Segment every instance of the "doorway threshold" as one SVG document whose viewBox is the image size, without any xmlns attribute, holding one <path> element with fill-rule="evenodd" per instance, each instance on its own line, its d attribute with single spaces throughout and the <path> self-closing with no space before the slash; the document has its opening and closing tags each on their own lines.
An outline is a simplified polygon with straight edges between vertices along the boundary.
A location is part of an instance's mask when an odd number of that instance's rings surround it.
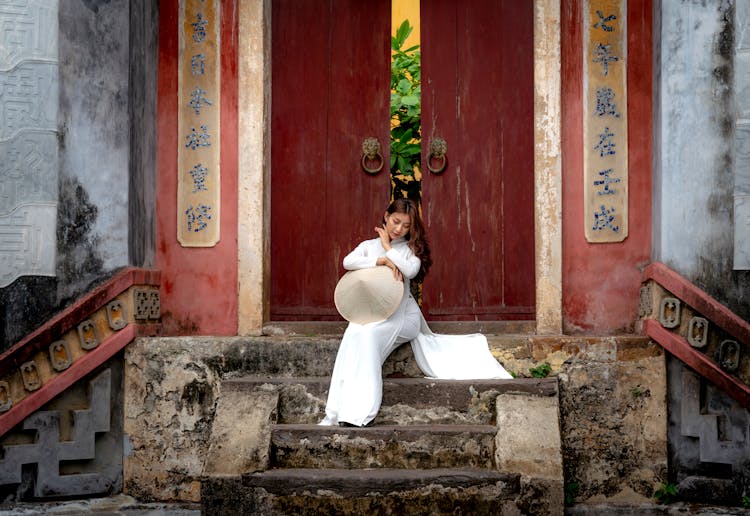
<svg viewBox="0 0 750 516">
<path fill-rule="evenodd" d="M 434 333 L 451 334 L 458 334 L 481 333 L 488 335 L 533 335 L 536 330 L 536 322 L 532 320 L 515 320 L 511 321 L 428 321 L 428 325 Z M 347 326 L 347 321 L 271 321 L 265 323 L 263 327 L 263 334 L 271 336 L 342 336 Z"/>
</svg>

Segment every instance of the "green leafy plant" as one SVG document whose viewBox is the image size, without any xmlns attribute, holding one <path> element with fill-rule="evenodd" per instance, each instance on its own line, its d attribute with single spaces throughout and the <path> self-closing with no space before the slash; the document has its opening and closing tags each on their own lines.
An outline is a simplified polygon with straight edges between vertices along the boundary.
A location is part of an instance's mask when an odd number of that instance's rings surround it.
<svg viewBox="0 0 750 516">
<path fill-rule="evenodd" d="M 741 500 L 741 505 L 746 508 L 750 508 L 750 496 L 744 495 Z"/>
<path fill-rule="evenodd" d="M 529 371 L 532 377 L 537 378 L 544 378 L 548 376 L 551 372 L 551 367 L 549 363 L 546 362 L 538 366 L 530 368 Z"/>
<path fill-rule="evenodd" d="M 405 19 L 391 39 L 392 55 L 390 113 L 391 117 L 390 160 L 390 167 L 394 198 L 407 197 L 419 202 L 421 195 L 421 187 L 418 175 L 421 167 L 421 55 L 419 44 L 404 48 L 405 42 L 414 29 Z"/>
<path fill-rule="evenodd" d="M 658 503 L 663 504 L 668 504 L 675 500 L 677 496 L 677 489 L 675 485 L 671 483 L 662 482 L 659 488 L 654 492 L 653 497 Z"/>
<path fill-rule="evenodd" d="M 565 505 L 568 506 L 573 505 L 575 501 L 575 497 L 577 496 L 579 488 L 579 482 L 570 482 L 565 484 L 564 488 L 565 498 Z"/>
<path fill-rule="evenodd" d="M 637 398 L 641 397 L 644 393 L 643 389 L 639 384 L 631 389 L 631 394 L 633 398 Z"/>
</svg>

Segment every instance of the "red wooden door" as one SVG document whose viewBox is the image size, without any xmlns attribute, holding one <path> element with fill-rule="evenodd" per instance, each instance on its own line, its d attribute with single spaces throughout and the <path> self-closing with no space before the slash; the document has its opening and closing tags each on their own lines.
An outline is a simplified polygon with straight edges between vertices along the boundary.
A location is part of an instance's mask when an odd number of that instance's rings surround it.
<svg viewBox="0 0 750 516">
<path fill-rule="evenodd" d="M 342 273 L 341 260 L 362 239 L 376 236 L 372 230 L 389 199 L 389 174 L 390 0 L 272 0 L 272 15 L 271 229 L 270 314 L 272 320 L 338 319 L 332 299 L 335 284 Z M 377 137 L 382 145 L 384 169 L 376 175 L 368 175 L 361 169 L 362 143 L 365 137 Z"/>
<path fill-rule="evenodd" d="M 447 144 L 447 168 L 440 174 L 432 174 L 423 166 L 423 211 L 432 246 L 434 265 L 423 287 L 423 306 L 427 317 L 436 320 L 493 320 L 534 318 L 535 281 L 534 277 L 533 154 L 533 5 L 531 1 L 508 0 L 428 0 L 421 4 L 422 38 L 422 142 L 423 164 L 428 162 L 428 144 L 433 137 L 443 137 Z"/>
</svg>

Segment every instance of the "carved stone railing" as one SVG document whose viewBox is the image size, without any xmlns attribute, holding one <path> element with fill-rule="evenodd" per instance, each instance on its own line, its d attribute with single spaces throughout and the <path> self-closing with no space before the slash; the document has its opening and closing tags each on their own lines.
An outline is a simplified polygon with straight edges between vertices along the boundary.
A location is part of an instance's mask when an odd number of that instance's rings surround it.
<svg viewBox="0 0 750 516">
<path fill-rule="evenodd" d="M 93 372 L 137 337 L 157 335 L 160 327 L 159 271 L 125 268 L 104 284 L 97 287 L 19 342 L 0 356 L 0 438 L 20 423 L 79 380 Z"/>
<path fill-rule="evenodd" d="M 690 282 L 662 263 L 656 262 L 645 268 L 640 294 L 639 315 L 642 319 L 645 333 L 688 366 L 742 404 L 745 408 L 750 408 L 750 355 L 747 350 L 750 345 L 750 324 Z"/>
</svg>

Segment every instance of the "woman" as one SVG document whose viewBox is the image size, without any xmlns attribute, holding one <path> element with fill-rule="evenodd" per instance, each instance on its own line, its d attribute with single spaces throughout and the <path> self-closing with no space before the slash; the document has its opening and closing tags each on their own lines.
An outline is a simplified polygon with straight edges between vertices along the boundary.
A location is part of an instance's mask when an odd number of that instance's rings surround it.
<svg viewBox="0 0 750 516">
<path fill-rule="evenodd" d="M 432 334 L 415 300 L 410 292 L 410 279 L 420 280 L 426 275 L 432 262 L 423 224 L 416 204 L 410 200 L 402 198 L 392 202 L 384 214 L 382 226 L 373 228 L 379 237 L 360 243 L 343 261 L 344 269 L 355 270 L 383 265 L 392 269 L 395 278 L 404 283 L 404 295 L 399 306 L 391 316 L 382 321 L 365 324 L 350 323 L 345 331 L 334 366 L 326 409 L 326 416 L 319 424 L 365 426 L 376 416 L 382 400 L 382 365 L 389 354 L 401 344 L 410 341 L 418 365 L 427 377 L 450 379 L 511 378 L 490 353 L 484 336 L 480 334 L 461 336 Z"/>
</svg>

